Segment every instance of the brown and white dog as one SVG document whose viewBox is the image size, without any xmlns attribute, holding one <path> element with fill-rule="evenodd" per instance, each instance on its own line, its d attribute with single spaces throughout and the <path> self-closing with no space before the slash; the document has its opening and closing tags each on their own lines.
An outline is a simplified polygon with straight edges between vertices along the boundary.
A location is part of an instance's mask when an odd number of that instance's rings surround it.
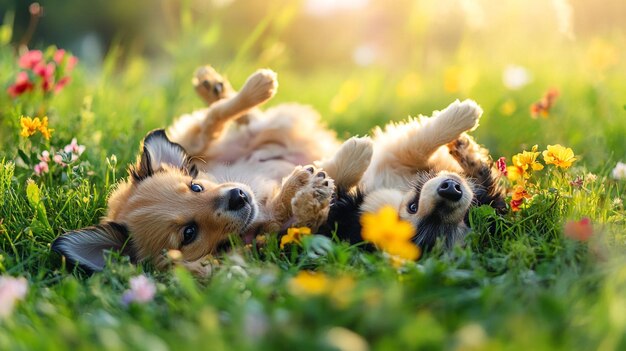
<svg viewBox="0 0 626 351">
<path fill-rule="evenodd" d="M 431 118 L 422 116 L 400 123 L 387 125 L 384 130 L 380 128 L 375 129 L 373 134 L 374 152 L 370 166 L 365 173 L 356 192 L 340 192 L 330 214 L 328 223 L 321 229 L 327 232 L 335 227 L 339 236 L 357 243 L 360 239 L 360 225 L 358 221 L 361 213 L 378 211 L 383 206 L 390 205 L 397 209 L 400 218 L 410 222 L 415 228 L 414 242 L 426 250 L 434 245 L 437 239 L 443 240 L 447 247 L 460 243 L 468 232 L 467 218 L 470 206 L 488 204 L 500 212 L 505 209 L 504 190 L 499 184 L 499 175 L 493 168 L 487 150 L 479 146 L 465 133 L 477 127 L 482 110 L 474 101 L 468 100 L 461 102 L 457 100 L 442 111 L 435 111 Z"/>
<path fill-rule="evenodd" d="M 98 225 L 69 232 L 56 239 L 51 248 L 91 271 L 101 270 L 105 264 L 105 250 L 115 250 L 131 257 L 134 262 L 149 260 L 159 268 L 165 268 L 169 262 L 163 253 L 172 249 L 181 251 L 183 264 L 200 276 L 210 272 L 202 263 L 205 256 L 212 253 L 232 234 L 241 236 L 248 240 L 256 234 L 278 232 L 292 225 L 309 227 L 315 230 L 326 221 L 335 185 L 340 188 L 349 188 L 356 185 L 368 166 L 372 155 L 372 144 L 368 138 L 353 138 L 340 145 L 333 133 L 321 125 L 319 115 L 309 107 L 288 103 L 261 112 L 257 107 L 271 98 L 277 90 L 276 74 L 269 70 L 260 70 L 250 76 L 239 92 L 233 91 L 229 83 L 207 66 L 197 71 L 194 84 L 199 94 L 211 106 L 179 118 L 168 131 L 156 130 L 146 136 L 136 165 L 130 167 L 128 179 L 118 185 L 109 198 L 107 214 Z M 309 165 L 315 163 L 324 170 Z"/>
</svg>

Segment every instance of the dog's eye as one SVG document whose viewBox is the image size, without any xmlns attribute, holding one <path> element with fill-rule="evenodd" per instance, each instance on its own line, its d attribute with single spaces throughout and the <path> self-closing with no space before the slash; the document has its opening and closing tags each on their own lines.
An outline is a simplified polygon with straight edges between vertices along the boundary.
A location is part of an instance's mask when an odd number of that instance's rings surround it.
<svg viewBox="0 0 626 351">
<path fill-rule="evenodd" d="M 407 210 L 409 213 L 414 214 L 417 212 L 417 203 L 415 202 L 413 202 L 408 205 Z"/>
<path fill-rule="evenodd" d="M 186 226 L 183 230 L 183 237 L 182 246 L 187 245 L 191 243 L 196 239 L 197 235 L 197 226 L 194 224 L 193 224 Z"/>
<path fill-rule="evenodd" d="M 193 192 L 202 192 L 204 189 L 202 185 L 196 183 L 192 183 L 190 187 Z"/>
</svg>

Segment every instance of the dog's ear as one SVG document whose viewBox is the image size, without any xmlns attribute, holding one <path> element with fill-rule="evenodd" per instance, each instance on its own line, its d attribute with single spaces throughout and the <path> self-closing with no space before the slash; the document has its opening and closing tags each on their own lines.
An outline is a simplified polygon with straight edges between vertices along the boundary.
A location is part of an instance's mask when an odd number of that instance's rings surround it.
<svg viewBox="0 0 626 351">
<path fill-rule="evenodd" d="M 116 251 L 124 255 L 130 256 L 132 262 L 136 262 L 136 256 L 129 240 L 129 234 L 128 230 L 124 225 L 113 222 L 106 222 L 101 224 L 73 231 L 66 233 L 55 239 L 52 245 L 52 250 L 67 257 L 67 259 L 73 263 L 77 263 L 90 271 L 100 271 L 104 268 L 105 262 L 105 251 Z"/>
<path fill-rule="evenodd" d="M 197 176 L 197 170 L 195 166 L 189 162 L 189 158 L 186 152 L 182 146 L 169 140 L 163 129 L 157 129 L 147 134 L 143 141 L 143 149 L 136 165 L 132 166 L 129 171 L 134 181 L 140 181 L 149 177 L 160 170 L 166 165 L 181 169 L 193 177 Z"/>
</svg>

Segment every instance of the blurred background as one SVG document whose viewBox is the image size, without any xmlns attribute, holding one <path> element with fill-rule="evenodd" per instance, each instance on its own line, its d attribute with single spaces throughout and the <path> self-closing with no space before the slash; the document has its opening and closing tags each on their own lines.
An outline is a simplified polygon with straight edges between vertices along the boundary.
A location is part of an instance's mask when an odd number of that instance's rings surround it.
<svg viewBox="0 0 626 351">
<path fill-rule="evenodd" d="M 493 153 L 507 155 L 534 144 L 561 143 L 571 145 L 578 154 L 583 154 L 591 167 L 602 167 L 606 158 L 626 159 L 625 95 L 624 78 L 626 1 L 620 0 L 443 0 L 439 1 L 399 0 L 276 0 L 262 1 L 240 0 L 41 0 L 43 14 L 34 28 L 29 10 L 31 2 L 22 0 L 0 0 L 0 20 L 13 28 L 11 42 L 16 46 L 27 41 L 30 48 L 42 48 L 51 44 L 70 50 L 80 58 L 87 90 L 90 80 L 119 77 L 123 89 L 138 89 L 149 95 L 151 86 L 165 102 L 157 102 L 153 95 L 120 105 L 155 104 L 160 107 L 145 112 L 163 114 L 131 125 L 140 129 L 162 126 L 177 115 L 203 106 L 191 90 L 190 79 L 195 67 L 208 63 L 225 73 L 237 88 L 257 67 L 270 67 L 279 73 L 280 92 L 272 103 L 294 101 L 313 105 L 342 136 L 367 133 L 373 126 L 442 108 L 454 99 L 474 98 L 486 109 L 481 126 L 475 133 L 480 142 L 491 148 Z M 530 108 L 552 87 L 559 92 L 559 98 L 546 116 L 535 118 L 531 117 Z"/>
</svg>

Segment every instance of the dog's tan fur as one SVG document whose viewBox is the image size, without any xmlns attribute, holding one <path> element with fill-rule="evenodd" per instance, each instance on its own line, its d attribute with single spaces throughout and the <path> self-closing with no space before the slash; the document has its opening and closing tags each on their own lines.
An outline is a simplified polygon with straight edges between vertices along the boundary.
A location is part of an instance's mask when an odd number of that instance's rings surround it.
<svg viewBox="0 0 626 351">
<path fill-rule="evenodd" d="M 143 152 L 135 166 L 131 168 L 131 177 L 120 184 L 110 197 L 108 213 L 100 225 L 68 233 L 56 240 L 52 248 L 93 270 L 101 269 L 104 263 L 102 250 L 115 249 L 131 254 L 137 261 L 151 259 L 159 268 L 168 265 L 162 251 L 172 249 L 181 250 L 184 264 L 198 274 L 205 275 L 208 268 L 197 262 L 212 251 L 231 234 L 249 236 L 259 232 L 276 232 L 291 225 L 315 228 L 325 222 L 335 182 L 339 187 L 355 186 L 368 166 L 372 153 L 371 141 L 366 138 L 352 138 L 340 146 L 334 134 L 321 126 L 318 114 L 308 107 L 293 104 L 281 105 L 262 112 L 257 107 L 275 95 L 277 86 L 276 75 L 270 70 L 260 70 L 250 76 L 239 93 L 234 92 L 228 83 L 214 71 L 204 69 L 197 72 L 194 84 L 201 97 L 209 104 L 209 108 L 182 116 L 168 131 L 169 140 L 162 131 L 149 134 L 144 141 Z M 219 80 L 224 84 L 219 91 L 211 90 Z M 245 114 L 246 123 L 231 123 Z M 195 233 L 191 242 L 185 243 L 189 231 Z M 119 240 L 130 237 L 127 247 Z M 302 166 L 315 163 L 326 172 L 312 166 Z"/>
</svg>

